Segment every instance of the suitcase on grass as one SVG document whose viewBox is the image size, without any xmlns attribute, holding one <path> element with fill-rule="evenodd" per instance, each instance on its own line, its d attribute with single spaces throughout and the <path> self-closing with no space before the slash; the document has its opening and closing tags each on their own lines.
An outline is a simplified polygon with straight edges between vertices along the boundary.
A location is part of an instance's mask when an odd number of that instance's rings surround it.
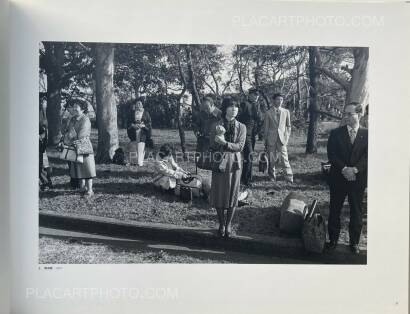
<svg viewBox="0 0 410 314">
<path fill-rule="evenodd" d="M 304 220 L 304 216 L 306 204 L 303 200 L 302 196 L 294 192 L 290 192 L 287 196 L 283 202 L 281 207 L 280 222 L 280 231 L 288 234 L 295 235 L 301 235 Z"/>
</svg>

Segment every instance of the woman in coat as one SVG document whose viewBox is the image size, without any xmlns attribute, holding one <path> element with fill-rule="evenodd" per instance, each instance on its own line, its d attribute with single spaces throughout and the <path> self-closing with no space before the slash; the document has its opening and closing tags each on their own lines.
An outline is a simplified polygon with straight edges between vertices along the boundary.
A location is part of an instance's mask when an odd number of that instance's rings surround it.
<svg viewBox="0 0 410 314">
<path fill-rule="evenodd" d="M 73 115 L 68 124 L 67 131 L 64 136 L 63 141 L 66 145 L 75 145 L 80 140 L 89 142 L 88 144 L 92 147 L 90 139 L 91 127 L 91 122 L 87 115 L 88 109 L 88 103 L 81 99 L 72 100 L 71 114 Z M 72 162 L 69 170 L 71 178 L 78 179 L 80 184 L 80 188 L 85 196 L 91 196 L 94 194 L 92 184 L 92 180 L 96 175 L 95 162 L 93 153 L 88 154 L 83 154 L 83 163 Z"/>
<path fill-rule="evenodd" d="M 137 100 L 134 104 L 129 118 L 127 132 L 128 136 L 131 141 L 128 147 L 130 163 L 135 164 L 133 160 L 136 156 L 138 166 L 143 166 L 144 157 L 145 153 L 145 145 L 147 141 L 151 140 L 151 133 L 152 129 L 151 124 L 151 118 L 148 112 L 144 108 L 141 100 Z"/>
<path fill-rule="evenodd" d="M 222 103 L 222 118 L 219 122 L 215 123 L 211 129 L 210 141 L 210 145 L 213 152 L 213 157 L 215 168 L 212 172 L 212 179 L 210 197 L 210 203 L 212 207 L 216 208 L 219 224 L 218 235 L 228 237 L 232 234 L 232 221 L 238 202 L 240 183 L 242 168 L 242 158 L 241 153 L 244 147 L 246 136 L 246 129 L 245 125 L 237 121 L 236 117 L 238 113 L 238 103 L 231 98 L 225 98 Z M 223 135 L 221 129 L 225 132 Z M 225 210 L 227 213 L 225 218 Z"/>
</svg>

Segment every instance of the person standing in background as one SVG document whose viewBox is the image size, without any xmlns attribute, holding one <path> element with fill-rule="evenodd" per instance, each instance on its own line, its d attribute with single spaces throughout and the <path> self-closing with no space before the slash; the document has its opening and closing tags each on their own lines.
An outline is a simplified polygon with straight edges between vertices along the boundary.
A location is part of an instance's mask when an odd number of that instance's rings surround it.
<svg viewBox="0 0 410 314">
<path fill-rule="evenodd" d="M 50 189 L 53 187 L 51 178 L 52 170 L 51 166 L 50 166 L 48 158 L 46 149 L 48 144 L 48 125 L 46 115 L 46 103 L 44 99 L 40 97 L 39 123 L 39 170 L 40 188 L 41 190 Z"/>
<path fill-rule="evenodd" d="M 248 92 L 248 96 L 247 100 L 241 103 L 240 112 L 238 116 L 238 121 L 245 125 L 246 129 L 246 138 L 243 150 L 243 168 L 242 172 L 241 179 L 242 184 L 246 187 L 252 187 L 252 165 L 254 149 L 256 141 L 256 137 L 258 132 L 259 119 L 257 102 L 259 98 L 259 93 L 257 89 L 251 88 Z"/>
<path fill-rule="evenodd" d="M 192 118 L 193 124 L 193 130 L 197 138 L 196 153 L 200 155 L 195 159 L 197 164 L 198 168 L 203 168 L 205 163 L 205 158 L 207 158 L 209 153 L 210 143 L 210 138 L 211 128 L 214 123 L 220 120 L 221 116 L 221 111 L 216 107 L 212 98 L 208 96 L 203 98 L 200 106 L 200 110 L 195 113 Z"/>
<path fill-rule="evenodd" d="M 283 96 L 279 93 L 275 93 L 273 96 L 273 106 L 266 112 L 264 121 L 263 130 L 266 151 L 269 159 L 268 166 L 268 173 L 271 180 L 276 182 L 276 167 L 280 161 L 286 173 L 286 180 L 291 183 L 293 182 L 293 173 L 288 158 L 287 146 L 291 132 L 290 112 L 288 110 L 281 107 L 283 102 Z"/>
<path fill-rule="evenodd" d="M 136 157 L 138 166 L 143 166 L 145 151 L 145 145 L 148 140 L 151 140 L 152 130 L 151 122 L 151 118 L 148 111 L 144 110 L 143 104 L 141 99 L 137 99 L 133 104 L 128 123 L 127 133 L 130 140 L 131 141 L 128 146 L 128 150 L 129 154 L 130 164 L 135 164 L 134 159 Z"/>
</svg>

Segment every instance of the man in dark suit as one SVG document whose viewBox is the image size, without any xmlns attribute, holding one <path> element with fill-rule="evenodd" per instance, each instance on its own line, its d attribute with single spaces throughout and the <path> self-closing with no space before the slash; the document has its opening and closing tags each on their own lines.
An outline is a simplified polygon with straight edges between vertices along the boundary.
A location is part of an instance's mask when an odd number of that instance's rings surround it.
<svg viewBox="0 0 410 314">
<path fill-rule="evenodd" d="M 364 193 L 367 183 L 368 130 L 359 126 L 359 122 L 362 115 L 362 108 L 356 103 L 351 103 L 345 107 L 343 120 L 347 124 L 331 131 L 328 142 L 327 147 L 328 158 L 331 164 L 329 181 L 330 191 L 330 209 L 328 225 L 329 238 L 330 242 L 326 245 L 328 250 L 332 250 L 336 247 L 339 237 L 341 225 L 340 220 L 341 211 L 347 195 L 350 207 L 349 237 L 350 247 L 354 254 L 359 254 L 359 243 L 362 226 L 362 205 Z"/>
<path fill-rule="evenodd" d="M 252 162 L 254 150 L 256 139 L 256 135 L 258 134 L 261 121 L 260 120 L 260 110 L 258 105 L 259 93 L 257 89 L 251 88 L 248 92 L 248 99 L 241 103 L 240 113 L 237 120 L 242 123 L 246 126 L 246 138 L 245 145 L 243 151 L 243 168 L 241 178 L 241 183 L 247 187 L 251 187 L 252 175 Z"/>
</svg>

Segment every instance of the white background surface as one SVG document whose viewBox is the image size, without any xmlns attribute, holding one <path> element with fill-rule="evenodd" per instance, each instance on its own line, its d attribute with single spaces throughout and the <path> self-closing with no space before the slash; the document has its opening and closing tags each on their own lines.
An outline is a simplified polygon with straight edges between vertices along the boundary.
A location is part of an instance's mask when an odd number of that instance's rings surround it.
<svg viewBox="0 0 410 314">
<path fill-rule="evenodd" d="M 374 4 L 277 3 L 270 1 L 169 1 L 48 1 L 15 1 L 11 4 L 10 109 L 10 190 L 11 202 L 10 206 L 12 251 L 12 313 L 24 314 L 91 313 L 272 313 L 352 313 L 407 313 L 408 301 L 409 201 L 409 55 L 409 4 Z M 368 238 L 368 266 L 295 265 L 68 265 L 59 270 L 38 270 L 38 164 L 37 160 L 38 104 L 38 43 L 43 40 L 76 41 L 155 43 L 293 44 L 297 45 L 370 46 L 370 104 Z M 42 298 L 26 297 L 27 288 L 34 288 L 41 293 L 47 289 L 64 287 L 85 288 L 108 287 L 165 288 L 178 289 L 178 297 L 172 300 L 98 299 Z M 274 25 L 269 19 L 281 16 L 374 16 L 383 17 L 383 25 L 356 27 L 317 24 L 312 26 L 301 24 Z"/>
</svg>

